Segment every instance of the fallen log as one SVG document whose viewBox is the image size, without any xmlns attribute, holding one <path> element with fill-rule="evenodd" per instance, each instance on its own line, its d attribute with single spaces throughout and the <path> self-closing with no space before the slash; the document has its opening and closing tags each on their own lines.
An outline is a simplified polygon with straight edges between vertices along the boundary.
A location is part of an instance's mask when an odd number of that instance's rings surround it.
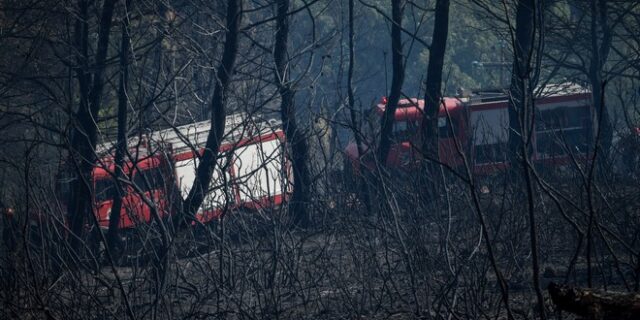
<svg viewBox="0 0 640 320">
<path fill-rule="evenodd" d="M 548 291 L 554 304 L 561 310 L 569 312 L 588 319 L 600 320 L 617 319 L 640 319 L 640 294 L 636 293 L 607 292 L 584 288 L 578 288 L 565 285 L 559 285 L 552 282 L 548 287 Z"/>
</svg>

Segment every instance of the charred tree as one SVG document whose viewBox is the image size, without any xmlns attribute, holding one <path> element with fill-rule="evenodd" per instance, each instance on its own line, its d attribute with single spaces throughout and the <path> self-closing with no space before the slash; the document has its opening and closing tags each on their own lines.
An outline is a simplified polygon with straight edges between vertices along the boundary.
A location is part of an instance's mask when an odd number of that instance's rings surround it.
<svg viewBox="0 0 640 320">
<path fill-rule="evenodd" d="M 290 72 L 287 57 L 288 53 L 289 19 L 288 12 L 290 4 L 290 0 L 277 0 L 277 5 L 276 28 L 274 49 L 275 71 L 275 79 L 281 98 L 280 112 L 285 134 L 289 143 L 291 151 L 291 159 L 294 178 L 294 187 L 291 204 L 291 209 L 294 215 L 294 221 L 297 225 L 304 226 L 308 224 L 309 220 L 306 204 L 309 200 L 309 189 L 311 185 L 311 180 L 308 165 L 308 158 L 309 150 L 307 142 L 303 134 L 298 127 L 296 116 L 294 99 L 295 95 L 295 90 L 290 82 Z"/>
<path fill-rule="evenodd" d="M 95 150 L 97 135 L 97 119 L 101 106 L 102 94 L 104 83 L 103 75 L 106 68 L 106 60 L 113 13 L 116 0 L 105 0 L 102 9 L 98 34 L 98 40 L 94 65 L 89 66 L 89 51 L 88 18 L 89 2 L 85 0 L 79 0 L 79 15 L 75 24 L 75 43 L 78 67 L 75 69 L 80 91 L 79 94 L 80 100 L 78 109 L 74 116 L 74 126 L 71 133 L 70 160 L 76 167 L 76 178 L 72 185 L 73 196 L 68 207 L 68 213 L 72 235 L 70 239 L 71 249 L 77 252 L 80 247 L 85 220 L 92 210 L 91 206 L 92 192 L 91 175 L 95 160 Z"/>
<path fill-rule="evenodd" d="M 120 57 L 119 65 L 120 69 L 118 95 L 117 130 L 117 138 L 114 163 L 114 168 L 115 172 L 113 194 L 113 203 L 109 219 L 109 225 L 107 235 L 107 245 L 112 252 L 119 247 L 120 243 L 119 232 L 119 225 L 121 217 L 122 199 L 124 195 L 124 191 L 120 181 L 125 178 L 124 167 L 124 162 L 127 149 L 127 126 L 128 92 L 129 72 L 129 50 L 130 46 L 129 27 L 129 18 L 128 13 L 130 0 L 127 0 L 124 8 L 124 16 L 121 23 L 121 34 Z"/>
<path fill-rule="evenodd" d="M 353 80 L 355 64 L 355 45 L 354 41 L 355 37 L 354 22 L 354 0 L 349 0 L 348 7 L 348 15 L 349 33 L 348 37 L 349 57 L 349 62 L 347 78 L 347 89 L 349 112 L 351 124 L 354 130 L 354 135 L 357 146 L 358 158 L 363 154 L 362 146 L 362 140 L 359 132 L 358 131 L 358 125 L 357 116 L 355 110 L 355 91 L 353 85 Z"/>
<path fill-rule="evenodd" d="M 605 0 L 592 0 L 590 3 L 590 9 L 591 54 L 589 62 L 588 76 L 592 91 L 592 101 L 594 109 L 596 113 L 601 132 L 601 141 L 596 141 L 602 145 L 602 156 L 606 157 L 610 152 L 613 136 L 613 129 L 608 110 L 606 104 L 604 86 L 603 68 L 608 58 L 612 42 L 612 32 L 609 25 L 608 18 L 608 7 Z"/>
<path fill-rule="evenodd" d="M 355 38 L 354 15 L 354 4 L 355 0 L 349 0 L 348 7 L 348 22 L 349 32 L 348 37 L 349 59 L 347 78 L 347 96 L 351 126 L 352 127 L 356 144 L 357 157 L 358 161 L 364 153 L 362 139 L 355 108 L 355 91 L 353 83 L 355 64 Z M 368 185 L 365 180 L 365 175 L 357 175 L 355 182 L 358 184 L 358 189 L 364 196 L 364 203 L 367 208 L 367 212 L 371 212 L 371 203 Z M 360 170 L 368 170 L 365 166 L 360 165 Z M 352 166 L 351 162 L 346 164 L 346 166 Z"/>
<path fill-rule="evenodd" d="M 510 162 L 513 168 L 519 167 L 519 164 L 525 156 L 522 146 L 528 142 L 525 130 L 528 129 L 528 124 L 531 119 L 532 111 L 531 64 L 533 46 L 534 38 L 535 0 L 519 0 L 517 4 L 515 33 L 513 41 L 514 59 L 510 89 L 510 97 L 508 106 L 509 122 L 509 156 Z"/>
<path fill-rule="evenodd" d="M 402 86 L 404 81 L 405 71 L 404 58 L 402 44 L 402 21 L 404 1 L 400 0 L 391 0 L 392 14 L 391 39 L 392 61 L 392 66 L 393 70 L 391 88 L 389 94 L 388 102 L 381 120 L 381 131 L 380 142 L 378 148 L 378 159 L 382 164 L 386 164 L 391 144 L 391 135 L 393 128 L 395 114 L 401 95 Z"/>
<path fill-rule="evenodd" d="M 435 17 L 433 34 L 431 46 L 429 49 L 430 54 L 427 69 L 425 95 L 424 119 L 421 124 L 422 142 L 423 151 L 427 158 L 424 173 L 428 179 L 434 182 L 431 192 L 437 194 L 439 189 L 436 177 L 438 169 L 437 162 L 439 158 L 438 120 L 440 107 L 442 98 L 442 77 L 449 25 L 449 14 L 450 0 L 437 0 L 435 10 Z"/>
<path fill-rule="evenodd" d="M 535 84 L 535 74 L 540 66 L 533 63 L 534 53 L 535 47 L 536 32 L 541 32 L 542 12 L 542 6 L 538 0 L 520 0 L 517 2 L 515 35 L 513 37 L 514 61 L 510 91 L 510 97 L 508 105 L 509 121 L 509 158 L 514 178 L 524 177 L 527 204 L 530 242 L 532 257 L 532 280 L 537 299 L 540 317 L 546 320 L 544 301 L 540 284 L 540 271 L 538 257 L 538 245 L 534 201 L 534 194 L 532 178 L 533 170 L 530 161 L 530 154 L 533 131 L 534 106 L 533 91 Z"/>
<path fill-rule="evenodd" d="M 212 127 L 208 134 L 206 143 L 197 168 L 194 182 L 187 197 L 184 202 L 183 208 L 183 212 L 189 219 L 193 218 L 198 209 L 201 205 L 208 190 L 216 164 L 220 145 L 224 136 L 226 113 L 225 109 L 228 93 L 228 89 L 234 69 L 239 43 L 240 28 L 242 17 L 242 0 L 228 0 L 227 4 L 226 21 L 226 37 L 221 61 L 216 73 L 215 86 L 210 108 Z"/>
</svg>

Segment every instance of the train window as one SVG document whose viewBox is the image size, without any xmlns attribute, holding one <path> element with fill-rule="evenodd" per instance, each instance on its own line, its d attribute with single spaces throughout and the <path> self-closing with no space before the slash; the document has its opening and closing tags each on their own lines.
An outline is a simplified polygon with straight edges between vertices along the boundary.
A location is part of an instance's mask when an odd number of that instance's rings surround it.
<svg viewBox="0 0 640 320">
<path fill-rule="evenodd" d="M 565 123 L 566 122 L 565 107 L 562 107 L 554 109 L 541 111 L 536 109 L 537 122 L 536 120 L 536 128 L 538 131 L 547 130 L 554 130 L 562 128 L 566 126 Z"/>
<path fill-rule="evenodd" d="M 419 129 L 416 121 L 396 121 L 393 126 L 392 137 L 395 140 L 399 142 L 410 141 L 416 134 L 418 129 Z"/>
<path fill-rule="evenodd" d="M 506 162 L 506 152 L 505 154 L 506 146 L 504 143 L 496 143 L 492 144 L 483 144 L 475 146 L 475 162 L 478 164 L 497 163 Z"/>
<path fill-rule="evenodd" d="M 536 138 L 537 140 L 537 149 L 538 153 L 544 156 L 556 156 L 563 155 L 565 150 L 561 137 L 553 133 L 555 132 L 545 132 L 543 133 L 539 133 Z"/>
<path fill-rule="evenodd" d="M 585 123 L 589 121 L 590 115 L 589 108 L 585 107 L 581 107 L 575 108 L 567 108 L 566 112 L 566 116 L 567 122 L 566 120 L 567 127 L 582 127 Z"/>
<path fill-rule="evenodd" d="M 160 189 L 164 187 L 164 177 L 160 167 L 140 171 L 135 174 L 133 179 L 133 183 L 144 192 Z"/>
<path fill-rule="evenodd" d="M 114 186 L 115 188 L 114 180 L 110 177 L 106 177 L 108 178 L 104 178 L 96 180 L 95 191 L 95 201 L 100 202 L 106 201 L 113 198 Z"/>
<path fill-rule="evenodd" d="M 547 157 L 560 156 L 568 152 L 575 153 L 584 153 L 588 152 L 591 141 L 591 131 L 590 110 L 586 105 L 581 107 L 562 107 L 543 111 L 537 110 L 536 113 L 537 118 L 536 123 L 536 138 L 537 152 L 543 156 Z"/>
<path fill-rule="evenodd" d="M 564 128 L 582 127 L 586 121 L 590 119 L 589 107 L 583 106 L 585 107 L 561 107 L 553 109 L 540 111 L 541 110 L 536 110 L 536 128 L 538 131 L 543 130 L 556 130 Z"/>
<path fill-rule="evenodd" d="M 453 118 L 450 119 L 446 117 L 439 117 L 438 120 L 438 125 L 439 131 L 438 133 L 440 138 L 453 138 L 458 131 L 459 127 L 457 119 Z"/>
</svg>

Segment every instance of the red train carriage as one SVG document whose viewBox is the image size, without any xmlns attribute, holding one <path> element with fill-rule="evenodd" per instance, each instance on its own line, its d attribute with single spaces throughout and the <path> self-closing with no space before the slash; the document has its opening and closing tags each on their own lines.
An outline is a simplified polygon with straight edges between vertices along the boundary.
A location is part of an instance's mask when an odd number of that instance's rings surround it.
<svg viewBox="0 0 640 320">
<path fill-rule="evenodd" d="M 226 130 L 210 185 L 202 205 L 196 214 L 198 221 L 205 223 L 218 219 L 224 210 L 241 208 L 262 209 L 281 205 L 291 193 L 292 172 L 284 147 L 285 137 L 279 122 L 273 120 L 263 121 L 250 118 L 244 113 L 227 117 Z M 147 223 L 152 220 L 150 202 L 155 206 L 161 219 L 175 214 L 176 203 L 181 201 L 174 196 L 187 197 L 196 175 L 196 169 L 211 127 L 211 121 L 204 121 L 175 128 L 154 132 L 146 136 L 143 143 L 133 138 L 130 144 L 138 147 L 128 153 L 140 158 L 127 161 L 124 170 L 126 175 L 119 228 L 133 228 L 140 223 Z M 112 155 L 114 143 L 106 143 L 97 149 L 106 155 L 97 163 L 93 173 L 95 190 L 94 195 L 95 213 L 101 228 L 107 228 L 113 202 L 114 170 Z"/>
<path fill-rule="evenodd" d="M 506 154 L 507 150 L 509 121 L 508 110 L 508 96 L 503 93 L 485 93 L 464 97 L 444 98 L 439 108 L 439 153 L 440 161 L 454 168 L 463 164 L 463 160 L 456 147 L 456 143 L 470 160 L 475 174 L 491 174 L 508 166 Z M 593 141 L 595 124 L 590 92 L 579 86 L 572 84 L 548 85 L 535 100 L 535 117 L 532 156 L 535 163 L 545 165 L 564 165 L 570 163 L 572 157 L 582 159 L 590 152 Z M 394 168 L 409 169 L 416 167 L 421 155 L 414 148 L 421 145 L 419 131 L 425 107 L 423 99 L 401 99 L 395 113 L 395 121 L 391 137 L 393 142 L 387 160 L 387 165 Z M 353 141 L 346 148 L 345 153 L 351 164 L 357 169 L 359 165 L 372 166 L 370 151 L 367 145 L 360 147 L 365 151 L 359 158 L 357 147 Z M 386 99 L 375 106 L 375 113 L 381 117 L 386 107 Z"/>
</svg>

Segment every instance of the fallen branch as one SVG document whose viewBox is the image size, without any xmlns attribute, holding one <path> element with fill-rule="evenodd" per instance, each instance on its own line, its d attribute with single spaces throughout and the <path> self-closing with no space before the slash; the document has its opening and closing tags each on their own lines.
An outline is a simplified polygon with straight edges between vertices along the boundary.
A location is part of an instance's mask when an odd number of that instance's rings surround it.
<svg viewBox="0 0 640 320">
<path fill-rule="evenodd" d="M 606 292 L 583 288 L 577 288 L 569 286 L 549 283 L 548 290 L 552 300 L 559 310 L 566 311 L 588 319 L 640 319 L 640 294 L 636 293 Z"/>
</svg>

